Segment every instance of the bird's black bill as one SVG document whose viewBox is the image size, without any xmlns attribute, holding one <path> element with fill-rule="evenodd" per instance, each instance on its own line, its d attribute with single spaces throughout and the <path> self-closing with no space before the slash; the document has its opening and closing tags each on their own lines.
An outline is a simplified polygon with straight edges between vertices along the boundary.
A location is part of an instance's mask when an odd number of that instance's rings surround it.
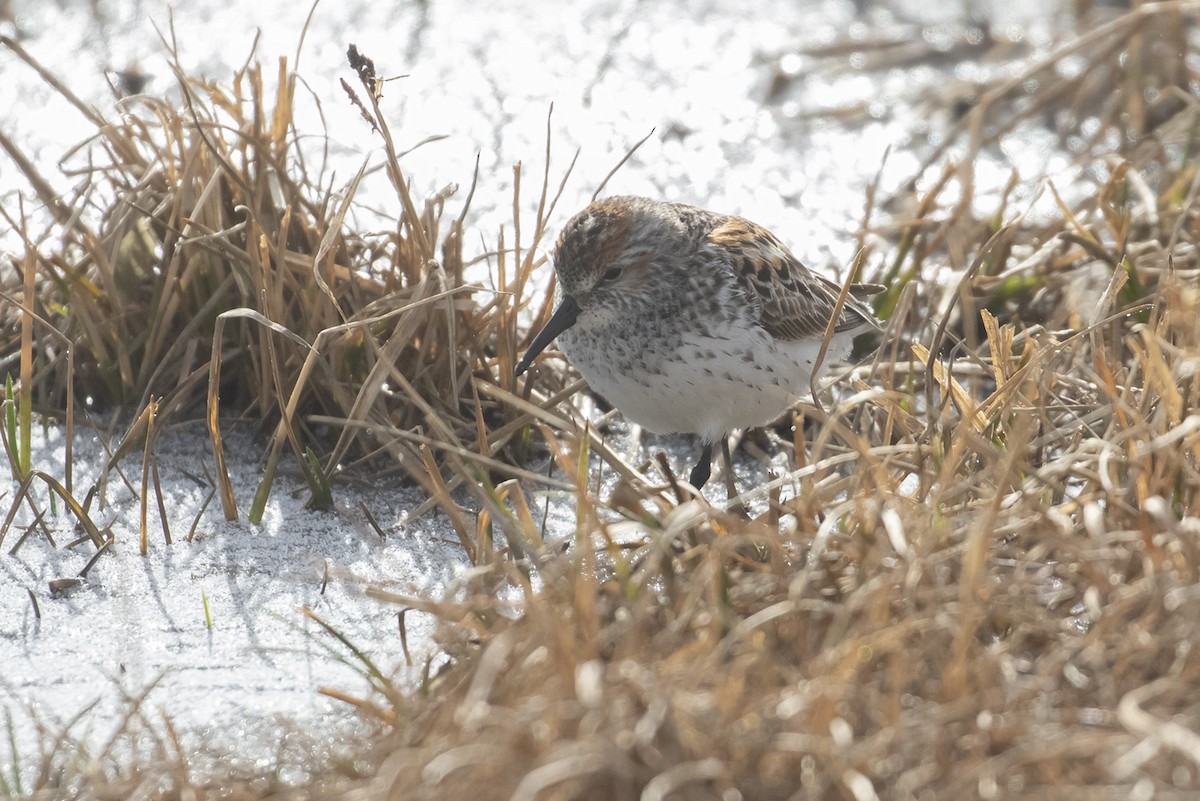
<svg viewBox="0 0 1200 801">
<path fill-rule="evenodd" d="M 560 304 L 546 325 L 537 335 L 516 367 L 515 375 L 520 376 L 526 371 L 536 357 L 561 333 L 574 325 L 580 310 L 576 301 L 572 296 L 564 294 Z"/>
</svg>

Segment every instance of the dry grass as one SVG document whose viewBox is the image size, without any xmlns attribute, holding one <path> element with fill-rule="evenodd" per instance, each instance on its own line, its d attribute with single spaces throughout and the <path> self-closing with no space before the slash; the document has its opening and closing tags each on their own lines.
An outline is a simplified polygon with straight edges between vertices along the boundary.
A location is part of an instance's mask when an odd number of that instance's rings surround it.
<svg viewBox="0 0 1200 801">
<path fill-rule="evenodd" d="M 126 101 L 126 115 L 110 121 L 74 101 L 96 123 L 106 164 L 91 167 L 72 198 L 57 199 L 33 163 L 18 162 L 58 224 L 55 237 L 41 244 L 25 233 L 25 256 L 12 261 L 27 283 L 7 288 L 0 352 L 25 369 L 21 402 L 64 415 L 70 430 L 81 391 L 95 407 L 130 406 L 139 414 L 118 447 L 137 447 L 177 411 L 207 403 L 224 510 L 231 520 L 240 513 L 224 468 L 220 418 L 249 416 L 275 426 L 266 478 L 250 509 L 252 521 L 262 513 L 283 448 L 289 447 L 320 502 L 335 464 L 351 469 L 369 459 L 406 472 L 439 496 L 444 467 L 459 475 L 532 476 L 496 454 L 526 427 L 510 424 L 496 404 L 478 400 L 475 380 L 513 392 L 518 304 L 524 300 L 552 200 L 544 183 L 539 218 L 524 233 L 517 219 L 512 243 L 500 243 L 493 290 L 463 281 L 462 230 L 473 186 L 454 219 L 446 220 L 446 196 L 413 199 L 386 121 L 378 107 L 376 76 L 364 67 L 357 104 L 386 145 L 386 171 L 402 204 L 394 230 L 372 235 L 352 234 L 346 222 L 362 172 L 343 190 L 331 192 L 324 173 L 311 173 L 297 144 L 291 107 L 298 82 L 281 59 L 273 90 L 257 66 L 244 68 L 227 87 L 176 73 L 182 108 L 141 97 Z M 0 43 L 13 49 L 69 99 L 74 97 L 11 39 Z M 0 211 L 16 231 L 29 232 L 27 222 L 6 208 Z M 0 138 L 5 150 L 20 155 L 14 143 Z"/>
<path fill-rule="evenodd" d="M 275 448 L 290 440 L 297 454 L 317 440 L 308 425 L 337 420 L 346 434 L 325 453 L 386 451 L 428 488 L 478 567 L 447 600 L 378 597 L 438 613 L 451 663 L 418 697 L 379 699 L 375 712 L 396 730 L 364 750 L 369 776 L 333 771 L 299 788 L 191 777 L 169 748 L 147 764 L 72 777 L 73 797 L 243 798 L 730 799 L 1194 798 L 1200 790 L 1200 412 L 1200 210 L 1194 136 L 1198 113 L 1184 51 L 1167 60 L 1147 32 L 1182 30 L 1192 8 L 1167 2 L 1135 11 L 1064 49 L 1091 54 L 1086 76 L 1118 76 L 1111 105 L 1090 110 L 1108 130 L 1079 151 L 1106 169 L 1089 200 L 1036 227 L 1014 214 L 1005 197 L 987 220 L 972 217 L 972 158 L 1007 126 L 1049 109 L 1079 118 L 1078 89 L 1049 79 L 1013 113 L 1011 85 L 991 86 L 957 131 L 969 154 L 914 198 L 912 218 L 863 228 L 894 239 L 880 273 L 895 289 L 882 301 L 889 327 L 876 357 L 847 380 L 841 404 L 817 415 L 812 440 L 792 454 L 797 471 L 745 494 L 770 504 L 754 521 L 676 495 L 575 425 L 563 398 L 577 387 L 569 372 L 547 363 L 528 385 L 512 383 L 518 336 L 515 310 L 531 301 L 543 318 L 550 299 L 526 297 L 540 223 L 529 241 L 499 243 L 497 286 L 511 293 L 461 294 L 460 222 L 439 236 L 440 204 L 419 212 L 408 193 L 373 91 L 373 67 L 362 61 L 358 105 L 384 136 L 403 214 L 396 230 L 375 246 L 346 233 L 336 202 L 308 200 L 298 184 L 278 203 L 264 182 L 279 181 L 290 132 L 286 117 L 253 113 L 264 97 L 250 72 L 245 103 L 207 86 L 214 103 L 156 115 L 164 123 L 130 152 L 172 130 L 171 144 L 141 156 L 146 181 L 129 182 L 100 231 L 63 234 L 64 257 L 29 246 L 39 285 L 68 314 L 48 321 L 73 343 L 77 370 L 107 371 L 115 401 L 164 395 L 166 403 L 197 403 L 218 386 L 204 338 L 163 375 L 145 361 L 177 346 L 143 333 L 138 357 L 98 362 L 113 332 L 86 321 L 105 303 L 133 303 L 119 278 L 121 243 L 148 230 L 159 256 L 143 273 L 187 275 L 232 295 L 194 311 L 196 337 L 209 337 L 218 314 L 245 307 L 273 325 L 230 323 L 212 343 L 228 393 L 267 394 L 255 413 L 281 422 Z M 578 507 L 575 543 L 566 555 L 543 545 L 525 493 L 545 481 L 512 466 L 534 432 L 553 454 Z M 65 404 L 63 368 L 42 355 L 31 386 Z M 614 492 L 599 498 L 589 490 L 587 466 L 595 453 L 620 477 Z M 944 287 L 915 280 L 932 261 L 961 258 L 958 282 Z M 1170 117 L 1140 102 L 1159 87 L 1178 103 Z M 60 776 L 49 770 L 35 797 L 54 798 Z M 1029 75 L 1051 76 L 1059 56 L 1030 65 Z M 236 127 L 215 123 L 217 114 L 242 114 Z M 963 202 L 939 200 L 953 185 Z"/>
</svg>

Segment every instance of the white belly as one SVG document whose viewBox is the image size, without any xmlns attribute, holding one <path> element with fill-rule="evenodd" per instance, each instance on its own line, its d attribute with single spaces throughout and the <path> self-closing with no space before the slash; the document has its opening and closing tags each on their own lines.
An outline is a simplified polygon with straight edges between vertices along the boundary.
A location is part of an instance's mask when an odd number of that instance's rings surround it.
<svg viewBox="0 0 1200 801">
<path fill-rule="evenodd" d="M 773 340 L 758 328 L 715 331 L 716 337 L 693 337 L 674 348 L 660 349 L 618 339 L 602 343 L 587 337 L 563 337 L 560 344 L 592 388 L 618 408 L 626 417 L 653 432 L 695 433 L 711 443 L 732 430 L 770 423 L 800 399 L 809 397 L 812 368 L 820 349 L 820 341 L 787 342 Z M 843 334 L 832 339 L 824 362 L 836 361 L 847 354 L 853 337 Z"/>
</svg>

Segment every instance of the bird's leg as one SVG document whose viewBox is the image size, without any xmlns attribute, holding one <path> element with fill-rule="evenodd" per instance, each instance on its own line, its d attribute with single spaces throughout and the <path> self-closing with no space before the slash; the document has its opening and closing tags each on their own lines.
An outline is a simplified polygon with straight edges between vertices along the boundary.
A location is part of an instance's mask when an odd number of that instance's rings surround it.
<svg viewBox="0 0 1200 801">
<path fill-rule="evenodd" d="M 727 495 L 728 499 L 733 500 L 738 494 L 736 486 L 732 459 L 729 444 L 729 437 L 726 435 L 721 438 L 721 453 L 725 469 L 725 480 Z M 744 503 L 738 503 L 734 511 L 740 511 L 743 516 L 749 518 L 749 511 Z"/>
<path fill-rule="evenodd" d="M 689 478 L 689 482 L 698 490 L 702 488 L 711 475 L 712 443 L 706 441 L 703 446 L 702 452 L 699 460 L 690 473 Z"/>
</svg>

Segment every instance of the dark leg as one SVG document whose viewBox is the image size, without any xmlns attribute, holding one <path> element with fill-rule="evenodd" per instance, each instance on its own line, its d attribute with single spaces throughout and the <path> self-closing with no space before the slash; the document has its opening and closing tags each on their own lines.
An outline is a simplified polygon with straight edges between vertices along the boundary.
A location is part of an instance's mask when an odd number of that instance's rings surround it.
<svg viewBox="0 0 1200 801">
<path fill-rule="evenodd" d="M 725 480 L 727 495 L 728 499 L 733 499 L 738 494 L 735 482 L 735 478 L 732 460 L 729 445 L 729 438 L 728 435 L 721 437 L 721 453 L 725 470 Z M 749 511 L 744 504 L 740 503 L 731 511 L 738 511 L 745 517 L 749 518 Z"/>
<path fill-rule="evenodd" d="M 689 476 L 689 481 L 697 490 L 701 489 L 708 480 L 711 474 L 712 447 L 712 443 L 706 442 L 703 447 L 700 459 L 692 470 Z"/>
<path fill-rule="evenodd" d="M 729 438 L 727 435 L 722 437 L 721 442 L 721 453 L 725 470 L 725 478 L 728 497 L 732 498 L 737 494 L 734 479 L 733 465 L 729 445 Z"/>
</svg>

